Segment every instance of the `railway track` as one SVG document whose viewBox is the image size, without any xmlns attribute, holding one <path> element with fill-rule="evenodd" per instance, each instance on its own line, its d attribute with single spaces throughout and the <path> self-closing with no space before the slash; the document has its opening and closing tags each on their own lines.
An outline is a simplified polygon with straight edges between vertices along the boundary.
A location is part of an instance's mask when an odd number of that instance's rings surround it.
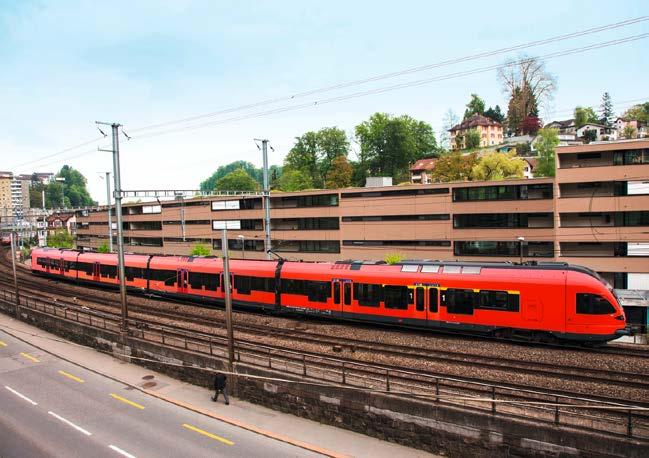
<svg viewBox="0 0 649 458">
<path fill-rule="evenodd" d="M 410 364 L 430 363 L 480 368 L 502 374 L 505 380 L 508 373 L 527 374 L 531 376 L 554 380 L 558 382 L 569 380 L 585 383 L 616 385 L 622 388 L 633 388 L 641 390 L 649 390 L 649 382 L 646 374 L 627 371 L 623 372 L 592 368 L 563 366 L 535 361 L 526 361 L 504 356 L 487 359 L 483 356 L 462 352 L 423 348 L 385 343 L 372 343 L 364 340 L 330 335 L 310 330 L 272 328 L 268 326 L 245 323 L 237 323 L 234 328 L 239 334 L 236 340 L 253 344 L 259 343 L 259 339 L 276 339 L 281 345 L 275 344 L 279 350 L 294 342 L 298 342 L 314 347 L 326 347 L 326 350 L 319 350 L 325 354 L 337 353 L 335 358 L 344 357 L 350 361 L 365 362 L 374 355 L 380 354 L 391 360 L 400 361 L 400 365 L 395 364 L 393 369 L 414 370 L 404 364 L 407 360 Z M 213 319 L 207 319 L 199 313 L 175 312 L 130 303 L 130 312 L 152 317 L 163 318 L 175 323 L 190 323 L 211 328 L 221 327 L 223 323 Z M 31 289 L 30 295 L 43 299 L 57 300 L 56 295 L 69 299 L 71 294 L 70 286 L 61 284 L 58 280 L 32 277 L 30 273 L 22 271 L 20 275 L 20 285 Z M 118 313 L 119 307 L 114 299 L 106 299 L 107 289 L 83 288 L 90 293 L 90 298 L 84 297 L 80 300 L 106 307 Z M 631 352 L 627 349 L 607 348 L 588 351 L 590 353 L 612 354 L 643 359 L 649 357 L 649 352 L 640 350 Z M 10 289 L 14 284 L 5 275 L 0 282 Z M 0 264 L 7 273 L 8 262 L 5 256 L 1 256 Z M 37 292 L 46 284 L 49 294 Z M 142 320 L 147 323 L 154 324 L 151 320 Z M 78 306 L 74 303 L 69 303 L 71 307 Z M 573 395 L 582 393 L 569 392 Z"/>
</svg>

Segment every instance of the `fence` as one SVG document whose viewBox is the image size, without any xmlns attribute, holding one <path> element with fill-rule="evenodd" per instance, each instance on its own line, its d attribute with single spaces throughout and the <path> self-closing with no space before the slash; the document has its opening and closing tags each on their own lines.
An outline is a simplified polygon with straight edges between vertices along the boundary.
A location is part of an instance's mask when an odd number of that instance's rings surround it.
<svg viewBox="0 0 649 458">
<path fill-rule="evenodd" d="M 390 367 L 375 365 L 255 344 L 235 342 L 235 358 L 237 362 L 278 371 L 326 384 L 337 384 L 352 388 L 382 392 L 397 396 L 415 397 L 424 402 L 459 406 L 489 413 L 528 419 L 558 425 L 570 426 L 640 439 L 649 439 L 649 412 L 633 405 L 510 387 L 496 384 L 477 382 L 439 375 L 434 375 Z M 227 339 L 176 327 L 130 319 L 129 324 L 129 337 L 135 339 L 227 360 Z M 20 292 L 21 313 L 29 311 L 90 326 L 114 333 L 120 332 L 120 321 L 118 316 L 87 309 L 71 303 L 49 303 Z M 1 291 L 0 296 L 0 308 L 9 313 L 15 313 L 15 294 L 9 291 Z"/>
</svg>

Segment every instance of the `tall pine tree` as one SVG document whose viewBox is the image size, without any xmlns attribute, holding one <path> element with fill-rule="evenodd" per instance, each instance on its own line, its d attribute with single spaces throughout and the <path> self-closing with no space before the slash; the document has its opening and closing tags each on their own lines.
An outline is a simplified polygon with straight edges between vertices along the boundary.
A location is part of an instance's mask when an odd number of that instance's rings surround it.
<svg viewBox="0 0 649 458">
<path fill-rule="evenodd" d="M 602 97 L 602 102 L 600 108 L 601 120 L 602 124 L 606 125 L 609 128 L 612 124 L 614 116 L 612 100 L 610 94 L 607 92 L 605 92 Z"/>
</svg>

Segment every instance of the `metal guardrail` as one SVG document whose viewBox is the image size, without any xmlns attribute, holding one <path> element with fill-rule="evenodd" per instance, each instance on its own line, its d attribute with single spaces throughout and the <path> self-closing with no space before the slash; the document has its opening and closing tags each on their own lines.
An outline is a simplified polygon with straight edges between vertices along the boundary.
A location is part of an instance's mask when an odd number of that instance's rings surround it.
<svg viewBox="0 0 649 458">
<path fill-rule="evenodd" d="M 633 405 L 510 387 L 443 376 L 438 376 L 382 366 L 373 365 L 262 345 L 239 342 L 235 344 L 235 357 L 238 362 L 281 371 L 296 376 L 306 377 L 327 384 L 337 384 L 352 388 L 366 389 L 437 404 L 453 405 L 488 413 L 615 434 L 632 438 L 649 440 L 649 412 Z M 130 319 L 129 324 L 129 337 L 224 359 L 228 355 L 226 338 Z M 29 311 L 71 321 L 116 333 L 120 332 L 120 318 L 113 315 L 62 302 L 50 303 L 31 297 L 28 293 L 20 292 L 21 313 Z M 10 291 L 0 291 L 0 308 L 11 314 L 15 313 L 15 294 Z"/>
</svg>

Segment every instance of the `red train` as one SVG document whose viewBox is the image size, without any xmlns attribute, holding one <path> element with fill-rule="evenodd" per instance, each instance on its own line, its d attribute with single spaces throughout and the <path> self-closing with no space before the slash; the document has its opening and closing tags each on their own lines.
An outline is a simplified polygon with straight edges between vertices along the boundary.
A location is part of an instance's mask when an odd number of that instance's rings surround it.
<svg viewBox="0 0 649 458">
<path fill-rule="evenodd" d="M 605 342 L 627 334 L 625 316 L 610 287 L 595 273 L 586 268 L 562 263 L 546 263 L 518 265 L 507 263 L 476 263 L 409 261 L 394 265 L 356 261 L 327 263 L 310 263 L 275 261 L 231 260 L 230 265 L 233 304 L 240 306 L 302 314 L 316 314 L 340 319 L 403 325 L 410 327 L 478 332 L 508 337 L 522 337 L 534 340 L 555 339 L 588 342 Z M 145 293 L 179 297 L 206 302 L 222 303 L 224 298 L 222 260 L 214 257 L 193 257 L 125 255 L 125 279 L 128 288 Z M 78 282 L 119 285 L 116 254 L 103 254 L 53 249 L 35 249 L 32 253 L 32 272 L 68 278 Z"/>
</svg>

